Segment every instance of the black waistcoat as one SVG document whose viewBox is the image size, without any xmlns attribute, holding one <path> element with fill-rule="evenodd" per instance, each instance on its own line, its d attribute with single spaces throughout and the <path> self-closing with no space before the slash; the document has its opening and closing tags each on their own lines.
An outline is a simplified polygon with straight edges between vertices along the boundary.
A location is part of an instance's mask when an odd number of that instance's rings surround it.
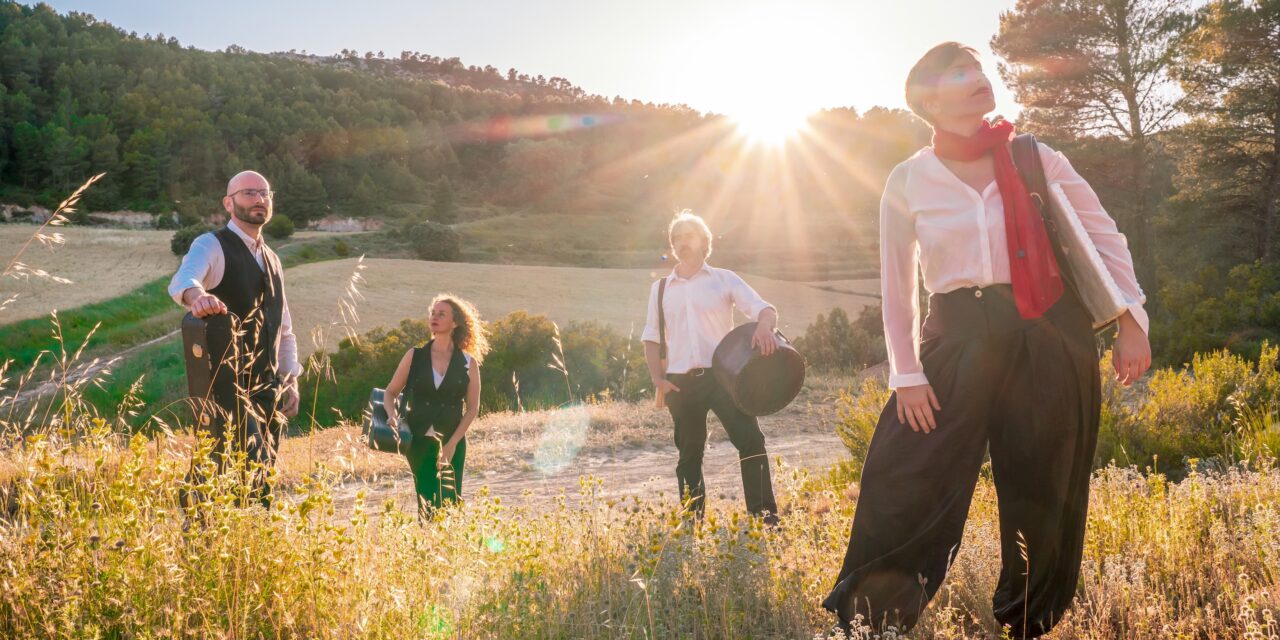
<svg viewBox="0 0 1280 640">
<path fill-rule="evenodd" d="M 252 374 L 251 385 L 256 386 L 274 381 L 278 372 L 277 349 L 283 313 L 282 269 L 275 253 L 263 247 L 265 271 L 259 267 L 256 260 L 242 239 L 229 226 L 213 232 L 223 250 L 225 269 L 220 284 L 208 291 L 226 305 L 230 313 L 239 318 L 243 332 L 238 347 L 243 362 L 250 363 L 246 372 Z"/>
<path fill-rule="evenodd" d="M 428 429 L 433 427 L 445 441 L 451 437 L 461 421 L 464 403 L 470 382 L 470 377 L 466 358 L 462 350 L 456 347 L 439 388 L 435 388 L 431 357 L 432 340 L 425 345 L 414 350 L 410 373 L 410 394 L 406 410 L 409 426 L 415 438 L 424 436 Z"/>
</svg>

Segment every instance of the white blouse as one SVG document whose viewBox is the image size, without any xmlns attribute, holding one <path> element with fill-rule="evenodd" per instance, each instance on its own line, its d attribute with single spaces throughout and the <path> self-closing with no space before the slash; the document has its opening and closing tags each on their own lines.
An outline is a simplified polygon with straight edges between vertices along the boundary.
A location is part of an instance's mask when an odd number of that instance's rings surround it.
<svg viewBox="0 0 1280 640">
<path fill-rule="evenodd" d="M 884 328 L 890 367 L 890 388 L 928 384 L 920 359 L 920 314 L 917 270 L 923 271 L 924 287 L 931 293 L 944 293 L 961 288 L 1011 283 L 1001 194 L 994 180 L 980 193 L 954 175 L 934 153 L 933 147 L 926 147 L 891 171 L 881 202 L 880 223 L 881 283 Z M 1143 299 L 1126 239 L 1103 208 L 1095 192 L 1061 154 L 1040 143 L 1039 149 L 1048 183 L 1060 183 L 1120 289 L 1137 301 Z M 1150 322 L 1140 303 L 1128 309 L 1145 332 Z"/>
</svg>

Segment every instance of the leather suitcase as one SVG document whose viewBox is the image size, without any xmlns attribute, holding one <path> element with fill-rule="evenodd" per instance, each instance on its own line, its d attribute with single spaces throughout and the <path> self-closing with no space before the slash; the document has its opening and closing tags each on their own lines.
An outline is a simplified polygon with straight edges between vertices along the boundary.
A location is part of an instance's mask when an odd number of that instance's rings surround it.
<svg viewBox="0 0 1280 640">
<path fill-rule="evenodd" d="M 198 318 L 189 312 L 183 317 L 181 328 L 189 394 L 196 408 L 200 424 L 208 426 L 210 421 L 209 413 L 215 405 L 234 399 L 234 382 L 228 370 L 219 375 L 219 369 L 230 369 L 225 357 L 229 353 L 232 333 L 230 316 L 226 314 L 213 315 L 206 318 Z"/>
</svg>

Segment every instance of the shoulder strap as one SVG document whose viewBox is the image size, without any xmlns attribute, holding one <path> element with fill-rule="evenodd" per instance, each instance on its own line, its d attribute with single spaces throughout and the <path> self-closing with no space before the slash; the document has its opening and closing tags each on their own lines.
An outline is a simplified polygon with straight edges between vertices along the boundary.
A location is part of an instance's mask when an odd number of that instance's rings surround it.
<svg viewBox="0 0 1280 640">
<path fill-rule="evenodd" d="M 1051 205 L 1047 180 L 1035 135 L 1028 133 L 1024 133 L 1016 136 L 1012 142 L 1012 158 L 1028 192 L 1044 222 L 1048 237 L 1065 284 L 1079 295 L 1064 246 L 1060 240 L 1060 233 L 1054 220 L 1048 209 Z"/>
<path fill-rule="evenodd" d="M 659 282 L 657 303 L 658 307 L 659 331 L 660 336 L 659 351 L 660 359 L 667 359 L 667 345 L 665 335 L 665 323 L 664 300 L 665 287 L 667 283 L 667 277 L 662 277 Z"/>
<path fill-rule="evenodd" d="M 1041 213 L 1046 205 L 1048 194 L 1048 185 L 1038 148 L 1038 143 L 1034 135 L 1029 133 L 1017 135 L 1012 143 L 1012 157 L 1028 191 Z"/>
</svg>

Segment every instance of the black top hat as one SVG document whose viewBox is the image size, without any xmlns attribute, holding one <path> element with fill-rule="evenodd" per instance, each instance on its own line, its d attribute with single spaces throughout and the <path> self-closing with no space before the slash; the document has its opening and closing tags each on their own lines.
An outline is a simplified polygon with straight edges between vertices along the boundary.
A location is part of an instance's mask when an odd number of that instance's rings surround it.
<svg viewBox="0 0 1280 640">
<path fill-rule="evenodd" d="M 777 350 L 767 358 L 750 344 L 758 323 L 750 322 L 739 326 L 728 333 L 720 342 L 713 355 L 713 372 L 720 384 L 726 389 L 737 406 L 747 415 L 760 416 L 772 414 L 787 406 L 798 394 L 803 385 L 805 374 L 804 359 L 781 333 L 775 330 L 779 345 Z"/>
</svg>

